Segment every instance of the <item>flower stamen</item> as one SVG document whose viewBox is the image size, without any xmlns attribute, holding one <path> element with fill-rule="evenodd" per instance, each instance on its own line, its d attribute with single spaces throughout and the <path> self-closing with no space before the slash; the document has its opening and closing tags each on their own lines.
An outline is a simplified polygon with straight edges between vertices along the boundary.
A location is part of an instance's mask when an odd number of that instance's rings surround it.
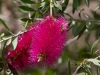
<svg viewBox="0 0 100 75">
<path fill-rule="evenodd" d="M 36 62 L 41 62 L 41 61 L 46 59 L 46 54 L 39 54 L 38 57 L 38 61 Z"/>
</svg>

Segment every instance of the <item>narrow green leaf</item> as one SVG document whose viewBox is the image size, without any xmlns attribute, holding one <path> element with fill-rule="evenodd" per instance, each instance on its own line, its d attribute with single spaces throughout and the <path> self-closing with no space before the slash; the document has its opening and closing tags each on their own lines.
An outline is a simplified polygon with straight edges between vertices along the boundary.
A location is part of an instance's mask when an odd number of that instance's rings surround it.
<svg viewBox="0 0 100 75">
<path fill-rule="evenodd" d="M 80 14 L 78 14 L 81 19 L 81 12 L 78 13 Z"/>
<path fill-rule="evenodd" d="M 91 0 L 85 0 L 86 5 L 89 7 L 90 1 Z"/>
<path fill-rule="evenodd" d="M 75 19 L 68 13 L 64 12 L 64 14 L 65 14 L 69 17 L 73 19 Z"/>
<path fill-rule="evenodd" d="M 99 39 L 97 40 L 93 43 L 93 44 L 91 48 L 91 52 L 93 55 L 93 50 L 97 45 L 99 43 Z"/>
<path fill-rule="evenodd" d="M 27 18 L 21 18 L 20 20 L 24 22 L 31 21 L 33 21 L 31 19 Z"/>
<path fill-rule="evenodd" d="M 35 4 L 36 8 L 39 8 L 40 6 L 40 2 L 36 2 Z"/>
<path fill-rule="evenodd" d="M 5 34 L 3 32 L 0 36 L 1 37 L 3 37 Z"/>
<path fill-rule="evenodd" d="M 80 6 L 82 2 L 82 0 L 78 0 L 78 5 Z"/>
<path fill-rule="evenodd" d="M 4 64 L 2 59 L 0 57 L 0 72 L 3 70 Z"/>
<path fill-rule="evenodd" d="M 90 30 L 94 29 L 97 25 L 93 23 L 92 22 L 88 29 L 89 30 Z"/>
<path fill-rule="evenodd" d="M 17 36 L 12 42 L 13 48 L 14 51 L 17 45 L 18 39 L 18 38 Z"/>
<path fill-rule="evenodd" d="M 100 66 L 100 60 L 96 59 L 89 59 L 86 61 L 92 62 L 94 65 L 99 66 Z"/>
<path fill-rule="evenodd" d="M 77 31 L 75 32 L 75 36 L 76 36 L 81 33 L 81 32 L 85 26 L 82 22 L 81 24 L 79 24 L 78 28 L 77 26 Z"/>
<path fill-rule="evenodd" d="M 68 75 L 71 75 L 71 69 L 70 58 L 68 61 Z"/>
<path fill-rule="evenodd" d="M 0 40 L 1 38 L 2 40 L 5 35 L 3 32 L 0 36 Z"/>
<path fill-rule="evenodd" d="M 87 73 L 83 72 L 81 73 L 75 75 L 89 75 Z"/>
<path fill-rule="evenodd" d="M 73 9 L 74 7 L 76 11 L 78 7 L 78 0 L 73 0 Z"/>
<path fill-rule="evenodd" d="M 72 32 L 74 35 L 75 37 L 76 35 L 78 26 L 78 22 L 75 22 L 75 24 L 72 28 Z"/>
<path fill-rule="evenodd" d="M 29 21 L 27 21 L 24 26 L 24 29 L 26 29 L 28 25 Z"/>
<path fill-rule="evenodd" d="M 62 6 L 60 5 L 58 1 L 54 1 L 54 6 L 61 10 L 62 10 Z"/>
<path fill-rule="evenodd" d="M 46 3 L 47 2 L 42 2 L 40 5 L 40 7 L 45 7 Z"/>
<path fill-rule="evenodd" d="M 62 11 L 64 12 L 68 5 L 69 1 L 70 0 L 64 0 L 64 3 L 62 5 Z"/>
<path fill-rule="evenodd" d="M 36 11 L 32 8 L 27 6 L 20 6 L 18 7 L 25 11 L 30 11 L 31 12 Z"/>
<path fill-rule="evenodd" d="M 48 5 L 46 8 L 44 8 L 43 12 L 40 13 L 46 14 L 44 13 L 48 12 L 49 8 L 49 7 Z"/>
<path fill-rule="evenodd" d="M 100 14 L 92 11 L 92 13 L 95 19 L 98 20 L 100 19 Z"/>
<path fill-rule="evenodd" d="M 20 0 L 23 2 L 29 4 L 35 4 L 35 1 L 27 0 Z"/>
<path fill-rule="evenodd" d="M 8 40 L 6 44 L 7 47 L 9 44 L 9 50 L 15 50 L 15 49 L 17 45 L 18 36 L 17 38 L 16 36 L 13 40 L 11 39 Z"/>
<path fill-rule="evenodd" d="M 79 33 L 78 40 L 84 32 L 86 28 L 85 24 L 84 26 L 80 32 Z"/>
<path fill-rule="evenodd" d="M 84 11 L 84 9 L 81 9 L 78 15 L 79 15 L 79 16 L 82 20 L 81 15 L 82 11 Z"/>
<path fill-rule="evenodd" d="M 73 7 L 72 13 L 74 14 L 76 9 Z"/>
<path fill-rule="evenodd" d="M 89 47 L 90 48 L 91 48 L 90 43 L 89 45 L 88 39 L 89 38 L 85 37 L 85 40 L 87 44 Z"/>
<path fill-rule="evenodd" d="M 31 16 L 32 19 L 34 19 L 35 15 L 36 12 L 34 12 Z"/>
<path fill-rule="evenodd" d="M 7 40 L 6 46 L 10 45 L 12 41 L 12 39 L 8 39 L 10 40 Z"/>
<path fill-rule="evenodd" d="M 13 34 L 10 30 L 6 23 L 0 18 L 0 21 L 9 32 L 9 33 Z"/>
<path fill-rule="evenodd" d="M 85 71 L 87 74 L 88 75 L 92 75 L 91 71 L 90 70 L 87 66 L 87 64 L 84 64 L 83 67 Z"/>
<path fill-rule="evenodd" d="M 2 49 L 2 58 L 4 62 L 5 60 L 6 48 L 7 41 L 5 41 L 5 42 Z"/>
</svg>

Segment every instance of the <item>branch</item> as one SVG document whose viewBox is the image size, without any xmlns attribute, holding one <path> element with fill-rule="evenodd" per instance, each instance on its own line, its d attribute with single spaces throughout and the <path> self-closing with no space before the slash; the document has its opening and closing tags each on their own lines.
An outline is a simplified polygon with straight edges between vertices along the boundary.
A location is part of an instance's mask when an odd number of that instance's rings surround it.
<svg viewBox="0 0 100 75">
<path fill-rule="evenodd" d="M 88 20 L 80 19 L 75 19 L 73 18 L 74 21 L 85 22 Z M 93 22 L 100 23 L 100 20 L 90 20 L 88 21 Z M 37 20 L 43 20 L 43 18 L 34 18 Z M 67 19 L 69 21 L 72 19 Z M 51 11 L 51 15 L 52 15 L 52 11 L 50 10 Z"/>
<path fill-rule="evenodd" d="M 16 34 L 6 38 L 2 40 L 0 40 L 0 44 L 2 42 L 10 39 L 18 36 L 24 33 L 25 32 L 27 31 L 21 32 L 22 31 L 19 32 Z"/>
<path fill-rule="evenodd" d="M 77 68 L 73 74 L 73 75 L 77 75 L 76 74 L 78 71 L 82 66 L 82 64 L 80 64 Z"/>
<path fill-rule="evenodd" d="M 77 41 L 78 36 L 74 37 L 74 38 L 67 41 L 65 41 L 67 42 L 63 45 L 66 46 L 75 41 L 76 39 Z"/>
<path fill-rule="evenodd" d="M 24 33 L 25 32 L 20 32 L 14 35 L 9 37 L 2 40 L 0 40 L 0 43 L 7 40 L 17 36 Z M 74 38 L 67 41 L 64 45 L 66 46 L 75 41 L 76 39 L 77 41 L 78 36 L 74 37 Z M 89 20 L 92 22 L 100 23 L 100 20 Z M 86 20 L 84 20 L 74 19 L 75 21 L 86 22 Z M 36 18 L 36 20 L 44 20 L 41 18 Z M 50 11 L 52 11 L 51 9 Z M 69 18 L 68 20 L 70 20 Z M 51 1 L 52 3 L 52 0 Z M 52 14 L 52 13 L 51 12 L 51 14 Z"/>
<path fill-rule="evenodd" d="M 53 0 L 50 0 L 50 16 L 52 16 L 52 6 Z"/>
</svg>

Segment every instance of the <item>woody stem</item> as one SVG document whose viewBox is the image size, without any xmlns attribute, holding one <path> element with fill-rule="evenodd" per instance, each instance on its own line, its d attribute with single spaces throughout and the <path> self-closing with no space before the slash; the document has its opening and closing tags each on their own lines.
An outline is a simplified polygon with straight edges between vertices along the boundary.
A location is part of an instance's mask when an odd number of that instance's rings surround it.
<svg viewBox="0 0 100 75">
<path fill-rule="evenodd" d="M 53 0 L 50 0 L 50 16 L 52 16 L 52 6 Z"/>
</svg>

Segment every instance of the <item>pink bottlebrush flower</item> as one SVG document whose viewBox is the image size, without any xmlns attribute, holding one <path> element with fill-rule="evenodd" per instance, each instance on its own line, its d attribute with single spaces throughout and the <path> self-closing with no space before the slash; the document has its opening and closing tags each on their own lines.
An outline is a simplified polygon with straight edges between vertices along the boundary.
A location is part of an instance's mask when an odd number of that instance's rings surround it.
<svg viewBox="0 0 100 75">
<path fill-rule="evenodd" d="M 31 49 L 28 51 L 30 55 L 29 59 L 30 59 L 32 63 L 33 61 L 33 63 L 37 61 L 36 65 L 49 66 L 53 66 L 53 65 L 57 60 L 60 56 L 62 52 L 62 50 L 64 46 L 64 44 L 66 41 L 67 28 L 68 24 L 69 23 L 65 22 L 65 19 L 61 17 L 57 18 L 59 19 L 54 19 L 52 16 L 48 16 L 42 21 L 37 23 L 35 29 L 34 35 L 34 39 L 32 40 Z"/>
<path fill-rule="evenodd" d="M 32 26 L 29 30 L 18 37 L 18 42 L 17 46 L 15 50 L 9 50 L 9 48 L 7 54 L 6 58 L 8 63 L 10 63 L 10 65 L 14 68 L 18 70 L 22 70 L 26 68 L 27 67 L 29 67 L 31 63 L 29 59 L 29 56 L 28 51 L 30 48 L 31 41 L 33 38 L 34 27 L 32 30 Z"/>
</svg>

